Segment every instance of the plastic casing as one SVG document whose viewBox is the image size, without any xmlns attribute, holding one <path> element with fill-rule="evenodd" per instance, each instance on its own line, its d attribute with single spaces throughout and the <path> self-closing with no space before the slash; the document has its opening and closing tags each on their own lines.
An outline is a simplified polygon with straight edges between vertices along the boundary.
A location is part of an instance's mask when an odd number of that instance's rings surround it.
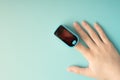
<svg viewBox="0 0 120 80">
<path fill-rule="evenodd" d="M 69 47 L 73 47 L 77 45 L 79 41 L 79 39 L 78 35 L 77 35 L 73 32 L 65 25 L 60 25 L 56 30 L 60 27 L 61 26 L 62 26 L 72 34 L 77 38 L 77 41 L 75 45 L 74 46 L 70 46 L 67 44 Z M 55 34 L 56 31 L 53 33 Z M 60 39 L 58 36 L 57 37 Z M 66 44 L 64 41 L 63 42 Z"/>
</svg>

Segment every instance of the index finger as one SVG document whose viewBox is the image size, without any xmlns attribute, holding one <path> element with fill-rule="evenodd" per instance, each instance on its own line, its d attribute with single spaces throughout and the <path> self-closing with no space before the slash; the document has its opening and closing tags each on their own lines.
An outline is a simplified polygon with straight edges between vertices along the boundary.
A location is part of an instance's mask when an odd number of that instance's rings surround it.
<svg viewBox="0 0 120 80">
<path fill-rule="evenodd" d="M 79 43 L 75 46 L 75 50 L 76 49 L 80 52 L 81 52 L 88 60 L 91 54 L 88 52 L 90 51 L 89 48 L 88 48 L 84 46 L 80 43 Z"/>
</svg>

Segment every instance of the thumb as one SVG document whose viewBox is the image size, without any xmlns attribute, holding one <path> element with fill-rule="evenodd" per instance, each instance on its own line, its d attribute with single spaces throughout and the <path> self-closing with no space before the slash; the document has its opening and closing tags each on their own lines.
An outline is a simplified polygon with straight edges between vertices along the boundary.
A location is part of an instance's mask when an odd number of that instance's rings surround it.
<svg viewBox="0 0 120 80">
<path fill-rule="evenodd" d="M 67 71 L 72 72 L 78 74 L 84 75 L 89 77 L 93 77 L 93 74 L 90 68 L 83 68 L 76 66 L 72 66 L 68 68 Z"/>
</svg>

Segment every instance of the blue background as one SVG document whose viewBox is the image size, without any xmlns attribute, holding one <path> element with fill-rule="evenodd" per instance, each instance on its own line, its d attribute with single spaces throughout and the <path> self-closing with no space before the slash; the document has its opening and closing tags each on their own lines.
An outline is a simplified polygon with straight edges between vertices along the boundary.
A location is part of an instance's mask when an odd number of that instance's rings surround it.
<svg viewBox="0 0 120 80">
<path fill-rule="evenodd" d="M 74 32 L 74 30 L 72 27 L 72 22 L 77 21 L 81 22 L 82 20 L 86 20 L 91 23 L 92 26 L 94 22 L 99 22 L 102 26 L 111 40 L 119 50 L 120 44 L 119 46 L 120 38 L 119 33 L 120 27 L 120 15 L 119 17 L 120 11 L 120 1 L 118 0 L 3 0 L 5 1 L 0 0 L 0 80 L 94 80 L 94 79 L 80 75 L 73 74 L 66 71 L 66 68 L 72 65 L 76 65 L 87 66 L 88 64 L 87 60 L 84 57 L 84 56 L 73 48 L 71 48 L 66 45 L 52 34 L 54 33 L 59 24 L 64 24 L 68 25 Z"/>
</svg>

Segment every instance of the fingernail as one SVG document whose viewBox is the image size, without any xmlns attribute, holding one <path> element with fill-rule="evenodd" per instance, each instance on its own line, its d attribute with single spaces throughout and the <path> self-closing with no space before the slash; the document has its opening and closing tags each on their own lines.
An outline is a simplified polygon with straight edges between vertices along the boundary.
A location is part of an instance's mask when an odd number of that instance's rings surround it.
<svg viewBox="0 0 120 80">
<path fill-rule="evenodd" d="M 82 24 L 85 25 L 87 24 L 86 21 L 82 21 Z"/>
<path fill-rule="evenodd" d="M 73 70 L 69 68 L 66 70 L 69 72 L 73 72 Z"/>
<path fill-rule="evenodd" d="M 75 25 L 77 25 L 77 22 L 72 23 Z"/>
<path fill-rule="evenodd" d="M 96 27 L 98 25 L 96 21 L 94 24 Z"/>
</svg>

